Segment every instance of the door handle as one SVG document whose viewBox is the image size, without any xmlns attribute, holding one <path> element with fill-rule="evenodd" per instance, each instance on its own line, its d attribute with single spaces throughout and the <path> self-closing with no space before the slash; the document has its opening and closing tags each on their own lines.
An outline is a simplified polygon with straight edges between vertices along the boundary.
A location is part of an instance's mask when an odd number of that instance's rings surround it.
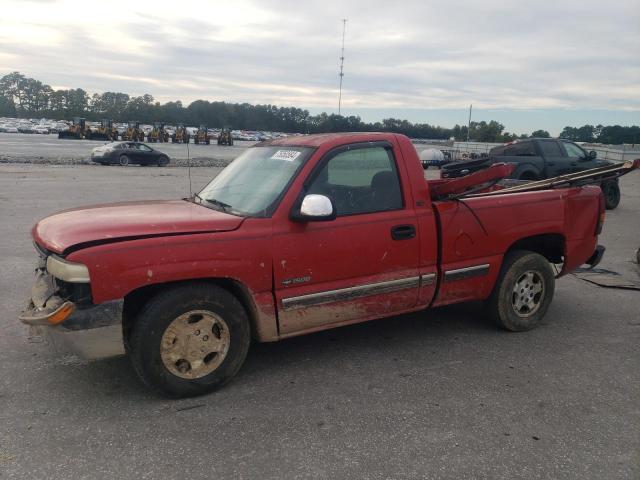
<svg viewBox="0 0 640 480">
<path fill-rule="evenodd" d="M 391 228 L 391 235 L 393 240 L 402 240 L 414 238 L 416 235 L 416 231 L 414 225 L 398 225 Z"/>
<path fill-rule="evenodd" d="M 555 162 L 547 162 L 547 165 L 550 166 L 554 166 L 555 164 Z"/>
</svg>

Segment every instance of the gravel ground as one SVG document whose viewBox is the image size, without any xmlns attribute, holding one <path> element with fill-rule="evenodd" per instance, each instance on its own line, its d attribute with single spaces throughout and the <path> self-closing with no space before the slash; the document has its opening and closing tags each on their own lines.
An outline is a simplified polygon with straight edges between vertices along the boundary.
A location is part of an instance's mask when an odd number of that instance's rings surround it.
<svg viewBox="0 0 640 480">
<path fill-rule="evenodd" d="M 92 148 L 108 142 L 92 140 L 80 140 L 58 139 L 56 135 L 11 134 L 0 132 L 0 163 L 18 163 L 56 165 L 63 165 L 92 164 L 90 157 Z M 192 166 L 220 167 L 226 165 L 254 142 L 237 141 L 234 146 L 202 145 L 189 144 L 189 151 L 185 144 L 174 144 L 170 143 L 156 144 L 150 144 L 151 148 L 161 151 L 170 157 L 174 166 L 186 166 L 188 155 Z"/>
<path fill-rule="evenodd" d="M 477 304 L 449 307 L 347 327 L 270 344 L 254 344 L 238 377 L 220 392 L 191 400 L 168 401 L 147 393 L 124 358 L 87 364 L 71 356 L 59 356 L 27 333 L 16 319 L 28 295 L 35 257 L 28 230 L 37 219 L 71 206 L 127 199 L 178 198 L 188 193 L 187 170 L 83 166 L 0 165 L 0 366 L 0 478 L 99 479 L 321 478 L 412 479 L 640 479 L 640 292 L 600 288 L 570 276 L 558 281 L 556 296 L 543 324 L 533 332 L 514 334 L 498 330 L 481 318 Z M 609 214 L 601 240 L 608 248 L 603 267 L 628 269 L 628 275 L 638 275 L 630 263 L 640 242 L 640 174 L 634 173 L 622 179 L 623 199 L 621 206 Z M 202 168 L 191 171 L 195 190 L 221 169 Z"/>
</svg>

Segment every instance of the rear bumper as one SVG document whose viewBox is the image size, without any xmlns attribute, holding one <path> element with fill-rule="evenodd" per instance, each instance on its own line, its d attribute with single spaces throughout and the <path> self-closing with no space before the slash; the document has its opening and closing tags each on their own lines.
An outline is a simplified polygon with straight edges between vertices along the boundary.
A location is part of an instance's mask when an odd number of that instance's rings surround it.
<svg viewBox="0 0 640 480">
<path fill-rule="evenodd" d="M 601 261 L 605 252 L 605 247 L 601 245 L 598 245 L 595 250 L 591 257 L 584 263 L 588 264 L 592 268 L 596 267 Z"/>
</svg>

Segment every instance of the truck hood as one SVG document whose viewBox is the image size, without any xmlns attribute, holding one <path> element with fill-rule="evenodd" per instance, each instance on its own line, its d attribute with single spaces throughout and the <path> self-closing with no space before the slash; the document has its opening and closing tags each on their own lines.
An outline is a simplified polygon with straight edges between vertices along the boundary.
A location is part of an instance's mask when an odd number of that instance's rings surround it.
<svg viewBox="0 0 640 480">
<path fill-rule="evenodd" d="M 224 213 L 184 200 L 152 201 L 119 203 L 93 206 L 62 211 L 39 221 L 32 229 L 33 238 L 41 246 L 54 253 L 63 254 L 86 246 L 128 240 L 161 236 L 231 231 L 237 229 L 242 224 L 243 218 Z"/>
</svg>

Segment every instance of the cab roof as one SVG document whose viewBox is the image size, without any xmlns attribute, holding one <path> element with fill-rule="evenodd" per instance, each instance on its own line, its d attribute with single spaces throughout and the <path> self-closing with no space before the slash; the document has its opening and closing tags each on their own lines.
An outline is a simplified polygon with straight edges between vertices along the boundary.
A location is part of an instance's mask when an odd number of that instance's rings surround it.
<svg viewBox="0 0 640 480">
<path fill-rule="evenodd" d="M 347 132 L 345 133 L 332 133 L 292 136 L 266 141 L 259 144 L 261 146 L 278 146 L 301 147 L 318 147 L 324 144 L 329 143 L 337 145 L 346 143 L 350 143 L 385 140 L 392 141 L 396 134 L 385 132 Z"/>
</svg>

